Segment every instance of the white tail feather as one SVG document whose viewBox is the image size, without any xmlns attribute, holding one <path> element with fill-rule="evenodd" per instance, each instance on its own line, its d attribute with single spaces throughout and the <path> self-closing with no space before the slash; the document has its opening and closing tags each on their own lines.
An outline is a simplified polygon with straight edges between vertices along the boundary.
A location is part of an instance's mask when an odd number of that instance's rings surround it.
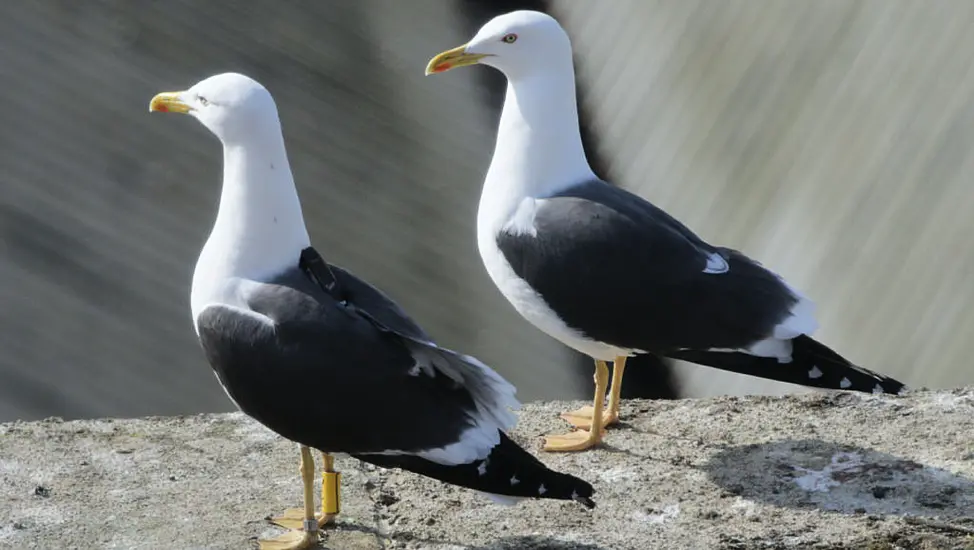
<svg viewBox="0 0 974 550">
<path fill-rule="evenodd" d="M 525 500 L 525 497 L 515 497 L 511 496 L 494 494 L 495 493 L 479 492 L 483 495 L 495 503 L 504 506 L 512 506 L 517 505 L 520 501 Z"/>
<path fill-rule="evenodd" d="M 433 377 L 438 373 L 446 376 L 469 391 L 477 409 L 470 415 L 474 425 L 466 429 L 457 441 L 443 447 L 424 450 L 414 454 L 442 465 L 465 464 L 486 458 L 494 447 L 500 443 L 500 432 L 509 430 L 516 425 L 517 418 L 513 411 L 520 408 L 520 402 L 515 398 L 516 388 L 484 363 L 473 357 L 454 352 L 431 343 L 411 342 L 410 350 L 416 362 L 417 375 L 420 371 Z"/>
<path fill-rule="evenodd" d="M 751 354 L 762 357 L 773 357 L 778 358 L 779 362 L 786 363 L 791 362 L 792 345 L 790 340 L 801 335 L 812 335 L 818 328 L 818 323 L 815 317 L 815 304 L 796 289 L 782 279 L 782 281 L 788 288 L 798 301 L 790 309 L 790 315 L 775 327 L 770 337 L 752 344 L 746 351 Z"/>
</svg>

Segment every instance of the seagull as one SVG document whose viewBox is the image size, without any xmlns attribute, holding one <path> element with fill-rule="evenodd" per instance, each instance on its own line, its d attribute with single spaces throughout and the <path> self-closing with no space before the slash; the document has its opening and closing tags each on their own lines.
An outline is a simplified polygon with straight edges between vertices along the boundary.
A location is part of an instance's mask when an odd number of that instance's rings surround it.
<svg viewBox="0 0 974 550">
<path fill-rule="evenodd" d="M 381 467 L 399 468 L 479 491 L 505 503 L 522 498 L 570 499 L 594 508 L 592 485 L 578 478 L 551 470 L 504 434 L 515 424 L 515 387 L 475 358 L 439 346 L 388 296 L 348 271 L 328 262 L 312 247 L 289 164 L 275 101 L 263 85 L 242 74 L 226 73 L 210 77 L 184 91 L 160 93 L 151 99 L 149 111 L 190 114 L 212 132 L 223 144 L 223 182 L 216 221 L 196 263 L 190 299 L 195 331 L 216 377 L 236 407 L 272 431 L 299 444 L 305 509 L 290 511 L 272 521 L 293 530 L 261 543 L 263 550 L 296 550 L 315 545 L 320 528 L 339 515 L 340 474 L 334 469 L 334 454 L 345 454 Z M 314 459 L 311 448 L 323 453 L 322 511 L 316 515 L 314 508 Z"/>
<path fill-rule="evenodd" d="M 507 76 L 507 89 L 492 160 L 486 174 L 477 217 L 477 243 L 486 271 L 499 290 L 524 318 L 545 333 L 596 361 L 594 405 L 561 415 L 579 430 L 546 438 L 546 451 L 581 451 L 600 444 L 604 427 L 618 422 L 622 381 L 627 357 L 649 352 L 733 372 L 814 387 L 897 394 L 905 387 L 901 382 L 856 366 L 810 336 L 818 327 L 812 302 L 783 278 L 736 250 L 707 243 L 679 221 L 646 200 L 600 179 L 589 166 L 580 138 L 571 42 L 561 25 L 549 15 L 533 11 L 514 11 L 492 19 L 466 44 L 434 56 L 427 65 L 426 75 L 477 64 L 490 66 Z M 611 386 L 608 381 L 610 360 L 613 364 Z"/>
</svg>

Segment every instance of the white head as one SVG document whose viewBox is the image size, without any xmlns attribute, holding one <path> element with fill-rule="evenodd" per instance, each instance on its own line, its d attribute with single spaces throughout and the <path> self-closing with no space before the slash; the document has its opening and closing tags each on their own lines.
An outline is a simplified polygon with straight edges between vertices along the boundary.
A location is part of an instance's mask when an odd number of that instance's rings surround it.
<svg viewBox="0 0 974 550">
<path fill-rule="evenodd" d="M 150 100 L 149 111 L 189 114 L 198 120 L 222 141 L 224 148 L 223 182 L 219 210 L 212 230 L 199 258 L 193 279 L 191 301 L 194 320 L 209 303 L 225 303 L 237 305 L 236 287 L 228 284 L 228 280 L 239 279 L 263 281 L 297 263 L 300 253 L 310 242 L 287 157 L 275 102 L 266 88 L 249 77 L 233 72 L 210 77 L 183 91 L 160 93 Z"/>
<path fill-rule="evenodd" d="M 197 119 L 226 145 L 234 144 L 254 135 L 259 135 L 280 126 L 276 105 L 268 90 L 252 78 L 236 73 L 223 73 L 204 79 L 185 91 L 160 93 L 151 99 L 149 111 L 172 112 L 189 114 Z"/>
<path fill-rule="evenodd" d="M 482 27 L 468 43 L 435 56 L 427 65 L 426 74 L 440 73 L 451 69 L 480 63 L 500 70 L 511 80 L 530 75 L 549 67 L 572 67 L 572 50 L 568 35 L 554 18 L 541 12 L 522 10 L 497 16 Z"/>
</svg>

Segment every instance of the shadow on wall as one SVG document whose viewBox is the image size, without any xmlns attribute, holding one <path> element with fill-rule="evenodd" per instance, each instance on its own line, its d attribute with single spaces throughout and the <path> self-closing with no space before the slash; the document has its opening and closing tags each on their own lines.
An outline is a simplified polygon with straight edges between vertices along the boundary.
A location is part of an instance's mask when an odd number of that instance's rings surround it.
<svg viewBox="0 0 974 550">
<path fill-rule="evenodd" d="M 675 399 L 681 396 L 671 362 L 652 354 L 631 358 L 628 362 L 622 394 L 623 398 Z M 547 0 L 471 0 L 462 3 L 468 31 L 471 36 L 486 22 L 497 15 L 517 10 L 529 10 L 549 12 Z M 583 84 L 578 83 L 579 111 L 581 136 L 588 159 L 595 173 L 610 181 L 614 180 L 606 169 L 608 165 L 598 153 L 597 141 L 598 137 L 592 127 L 592 117 L 584 107 L 582 100 L 586 93 Z M 492 70 L 476 71 L 487 92 L 487 101 L 498 117 L 503 102 L 506 85 L 505 79 L 499 72 Z M 575 352 L 569 372 L 581 383 L 579 387 L 587 387 L 594 373 L 593 361 L 587 357 Z M 583 61 L 576 58 L 576 65 Z"/>
</svg>

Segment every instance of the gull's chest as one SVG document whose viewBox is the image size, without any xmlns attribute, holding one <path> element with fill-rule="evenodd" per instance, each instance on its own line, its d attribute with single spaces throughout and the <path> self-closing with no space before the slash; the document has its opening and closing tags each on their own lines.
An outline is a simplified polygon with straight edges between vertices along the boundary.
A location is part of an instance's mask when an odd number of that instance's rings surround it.
<svg viewBox="0 0 974 550">
<path fill-rule="evenodd" d="M 489 276 L 497 287 L 519 312 L 533 322 L 533 318 L 554 315 L 537 292 L 524 280 L 518 277 L 504 253 L 500 248 L 498 239 L 501 233 L 513 231 L 524 234 L 526 238 L 537 238 L 533 222 L 535 203 L 534 199 L 524 198 L 523 200 L 509 203 L 500 208 L 495 206 L 494 212 L 505 212 L 501 215 L 484 216 L 485 209 L 482 203 L 478 223 L 478 249 Z"/>
<path fill-rule="evenodd" d="M 498 245 L 496 232 L 478 232 L 478 246 L 481 257 L 488 274 L 496 286 L 519 314 L 539 329 L 577 351 L 598 359 L 613 360 L 620 355 L 631 355 L 631 350 L 623 350 L 610 345 L 587 338 L 581 331 L 567 325 L 557 313 L 534 288 L 516 274 Z"/>
<path fill-rule="evenodd" d="M 198 259 L 193 275 L 190 300 L 193 319 L 195 327 L 199 315 L 209 305 L 217 304 L 248 309 L 244 291 L 256 282 L 269 280 L 272 273 L 280 270 L 270 270 L 254 261 L 253 256 L 239 253 L 245 249 L 235 246 L 227 246 L 218 239 L 211 238 L 204 246 Z"/>
<path fill-rule="evenodd" d="M 517 276 L 510 264 L 498 245 L 496 234 L 492 233 L 478 239 L 478 246 L 481 257 L 489 276 L 500 291 L 520 313 L 531 320 L 535 317 L 553 315 L 539 294 L 524 280 Z"/>
</svg>

